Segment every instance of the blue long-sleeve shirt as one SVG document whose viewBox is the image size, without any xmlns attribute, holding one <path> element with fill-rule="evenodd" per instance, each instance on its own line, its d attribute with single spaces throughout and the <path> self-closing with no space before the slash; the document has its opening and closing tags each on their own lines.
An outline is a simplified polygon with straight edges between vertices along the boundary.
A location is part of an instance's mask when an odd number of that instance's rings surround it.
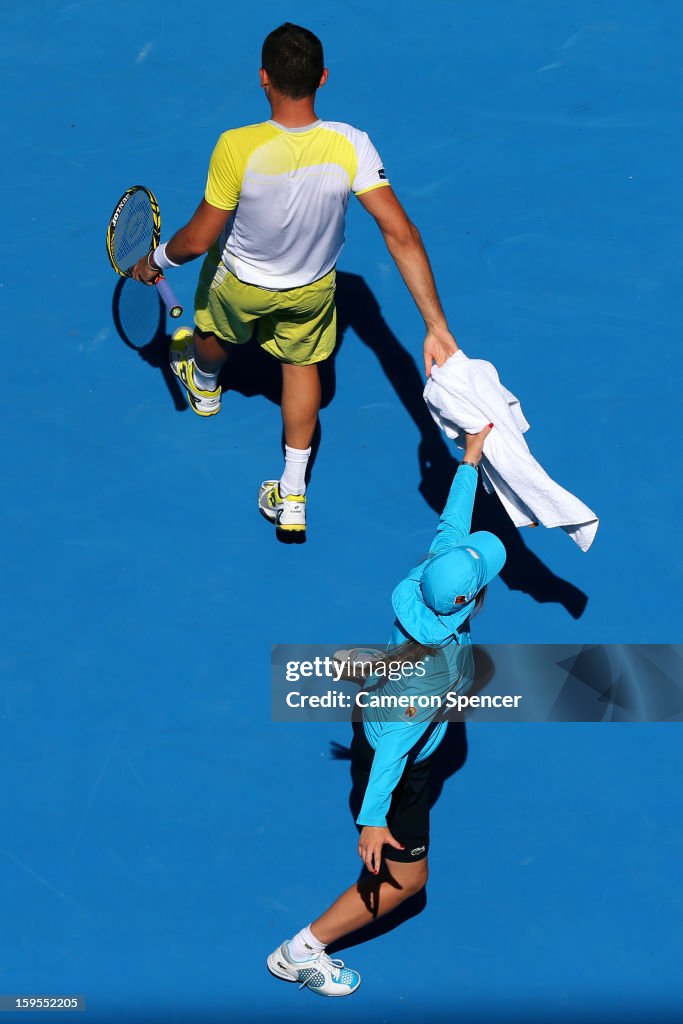
<svg viewBox="0 0 683 1024">
<path fill-rule="evenodd" d="M 462 692 L 471 686 L 473 678 L 473 662 L 467 618 L 470 609 L 454 621 L 454 633 L 437 654 L 425 659 L 425 675 L 419 678 L 413 677 L 394 679 L 370 677 L 363 688 L 368 694 L 363 700 L 369 700 L 371 695 L 427 695 L 441 698 L 441 708 L 381 708 L 363 709 L 364 734 L 375 751 L 370 776 L 357 822 L 361 825 L 384 826 L 393 793 L 409 759 L 418 762 L 430 755 L 442 740 L 446 729 L 444 698 L 448 692 Z M 458 545 L 469 534 L 478 474 L 473 467 L 462 465 L 456 473 L 445 508 L 439 520 L 436 536 L 430 547 L 428 559 Z M 390 646 L 397 646 L 411 639 L 397 618 L 392 629 Z M 410 578 L 419 578 L 425 561 L 410 573 Z"/>
</svg>

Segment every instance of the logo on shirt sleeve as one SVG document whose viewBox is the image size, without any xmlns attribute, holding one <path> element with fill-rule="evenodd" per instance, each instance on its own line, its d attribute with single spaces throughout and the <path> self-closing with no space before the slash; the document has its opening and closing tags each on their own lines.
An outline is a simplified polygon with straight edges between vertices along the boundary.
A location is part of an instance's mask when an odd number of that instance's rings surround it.
<svg viewBox="0 0 683 1024">
<path fill-rule="evenodd" d="M 386 180 L 386 174 L 384 168 L 380 168 L 378 172 L 379 178 L 385 180 Z"/>
</svg>

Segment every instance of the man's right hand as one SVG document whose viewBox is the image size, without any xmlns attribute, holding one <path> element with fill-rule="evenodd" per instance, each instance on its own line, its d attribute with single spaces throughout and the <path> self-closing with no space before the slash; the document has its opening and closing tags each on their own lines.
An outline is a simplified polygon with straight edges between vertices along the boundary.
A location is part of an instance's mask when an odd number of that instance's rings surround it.
<svg viewBox="0 0 683 1024">
<path fill-rule="evenodd" d="M 132 278 L 146 285 L 153 285 L 159 277 L 163 276 L 160 270 L 152 268 L 149 264 L 147 256 L 143 256 L 133 267 L 130 272 Z"/>
</svg>

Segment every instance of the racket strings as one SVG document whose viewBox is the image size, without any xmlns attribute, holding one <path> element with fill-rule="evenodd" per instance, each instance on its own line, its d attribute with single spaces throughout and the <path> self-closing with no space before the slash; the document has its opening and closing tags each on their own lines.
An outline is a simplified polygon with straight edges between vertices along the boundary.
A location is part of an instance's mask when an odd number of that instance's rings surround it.
<svg viewBox="0 0 683 1024">
<path fill-rule="evenodd" d="M 129 198 L 120 213 L 114 230 L 113 241 L 113 255 L 116 263 L 122 271 L 127 272 L 137 261 L 148 253 L 154 240 L 155 224 L 152 206 L 146 194 L 138 191 Z"/>
</svg>

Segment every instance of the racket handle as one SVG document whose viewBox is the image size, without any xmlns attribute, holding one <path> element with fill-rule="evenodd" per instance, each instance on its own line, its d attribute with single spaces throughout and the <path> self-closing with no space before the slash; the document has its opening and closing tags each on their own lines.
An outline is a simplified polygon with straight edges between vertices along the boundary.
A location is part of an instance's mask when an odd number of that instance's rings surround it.
<svg viewBox="0 0 683 1024">
<path fill-rule="evenodd" d="M 171 317 L 175 319 L 180 317 L 183 312 L 183 308 L 178 301 L 172 289 L 164 277 L 159 277 L 155 282 L 155 286 Z"/>
</svg>

